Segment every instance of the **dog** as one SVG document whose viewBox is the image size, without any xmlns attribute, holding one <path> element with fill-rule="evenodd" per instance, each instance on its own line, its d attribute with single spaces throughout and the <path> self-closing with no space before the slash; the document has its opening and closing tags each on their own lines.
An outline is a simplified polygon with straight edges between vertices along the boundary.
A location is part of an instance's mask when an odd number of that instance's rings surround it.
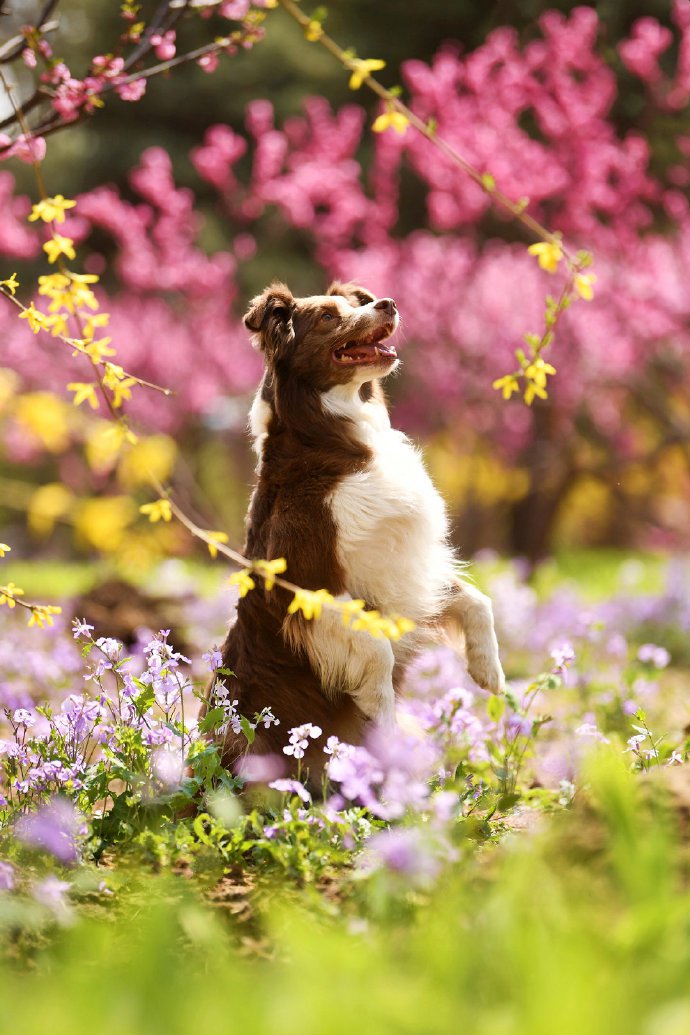
<svg viewBox="0 0 690 1035">
<path fill-rule="evenodd" d="M 406 616 L 416 628 L 396 642 L 347 627 L 339 613 L 325 607 L 318 620 L 287 612 L 293 594 L 277 585 L 268 590 L 262 581 L 238 602 L 237 614 L 222 648 L 223 668 L 232 672 L 226 686 L 240 713 L 251 717 L 268 705 L 281 725 L 258 729 L 251 753 L 281 753 L 290 728 L 311 722 L 324 732 L 320 744 L 312 743 L 304 760 L 313 775 L 324 766 L 323 743 L 330 734 L 350 743 L 360 743 L 370 723 L 394 724 L 396 699 L 409 661 L 429 642 L 438 642 L 453 627 L 463 633 L 468 671 L 478 685 L 497 694 L 505 686 L 489 599 L 458 574 L 458 558 L 450 545 L 447 512 L 415 446 L 403 433 L 392 428 L 380 382 L 399 366 L 392 338 L 400 319 L 392 298 L 377 298 L 359 285 L 332 283 L 326 294 L 297 299 L 283 283 L 273 283 L 251 302 L 243 321 L 265 361 L 264 375 L 250 411 L 250 428 L 258 458 L 257 481 L 247 514 L 244 553 L 250 559 L 286 558 L 286 578 L 306 590 L 327 589 L 338 600 L 360 599 L 382 614 Z M 232 769 L 247 746 L 245 738 L 228 730 L 223 737 L 223 763 Z M 218 683 L 209 690 L 209 704 L 213 705 Z"/>
</svg>

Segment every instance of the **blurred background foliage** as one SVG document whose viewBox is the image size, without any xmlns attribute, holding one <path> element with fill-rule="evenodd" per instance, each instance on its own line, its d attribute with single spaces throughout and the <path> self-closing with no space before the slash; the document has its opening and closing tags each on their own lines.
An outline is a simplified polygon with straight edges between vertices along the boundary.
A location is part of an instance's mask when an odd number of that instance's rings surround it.
<svg viewBox="0 0 690 1035">
<path fill-rule="evenodd" d="M 683 527 L 687 527 L 688 443 L 663 430 L 643 405 L 618 398 L 615 384 L 607 397 L 636 442 L 636 455 L 618 463 L 584 413 L 565 432 L 550 404 L 529 412 L 531 442 L 520 452 L 506 452 L 489 417 L 463 422 L 458 410 L 431 402 L 423 414 L 401 404 L 397 420 L 423 439 L 429 464 L 453 511 L 459 545 L 467 554 L 488 547 L 536 558 L 563 546 L 685 546 Z M 175 467 L 183 502 L 206 527 L 224 528 L 238 544 L 254 464 L 243 431 L 253 375 L 229 390 L 226 405 L 181 428 L 152 422 L 153 437 L 147 455 L 111 463 L 97 460 L 103 431 L 57 396 L 35 389 L 14 405 L 19 390 L 33 387 L 15 379 L 0 354 L 0 422 L 3 403 L 15 435 L 28 435 L 36 449 L 29 458 L 12 446 L 0 463 L 0 522 L 28 554 L 39 548 L 43 557 L 103 553 L 132 574 L 170 552 L 187 552 L 191 546 L 179 529 L 137 526 L 137 493 L 146 498 L 144 469 L 152 464 L 164 481 Z M 128 105 L 113 95 L 98 115 L 50 137 L 46 170 L 51 190 L 73 196 L 113 183 L 125 202 L 139 202 L 129 175 L 148 147 L 161 147 L 171 156 L 175 186 L 192 188 L 202 220 L 197 244 L 208 253 L 231 250 L 239 228 L 189 158 L 209 128 L 221 122 L 244 134 L 247 104 L 264 97 L 274 105 L 277 126 L 301 113 L 305 97 L 324 96 L 334 110 L 354 102 L 365 107 L 369 123 L 378 109 L 373 96 L 348 90 L 347 75 L 320 47 L 307 44 L 297 26 L 279 9 L 267 18 L 265 40 L 207 74 L 193 64 L 151 80 L 142 102 Z M 325 29 L 343 45 L 388 63 L 380 78 L 389 86 L 401 81 L 399 67 L 411 57 L 428 63 L 443 45 L 467 53 L 482 45 L 497 27 L 513 26 L 522 45 L 539 37 L 538 18 L 551 9 L 570 15 L 576 5 L 536 0 L 479 5 L 468 0 L 400 4 L 350 0 L 330 5 Z M 688 108 L 662 116 L 650 101 L 646 84 L 627 69 L 616 49 L 641 16 L 668 22 L 668 5 L 660 0 L 622 4 L 610 0 L 592 5 L 599 18 L 598 52 L 618 77 L 618 92 L 609 118 L 621 138 L 632 130 L 645 136 L 650 148 L 649 171 L 663 178 L 678 159 L 678 140 L 690 126 Z M 268 207 L 250 227 L 257 249 L 236 263 L 231 302 L 236 320 L 249 297 L 274 277 L 285 278 L 298 293 L 321 290 L 325 274 L 313 238 Z M 122 30 L 118 4 L 64 0 L 60 7 L 62 49 L 81 75 L 93 54 L 105 52 Z M 401 163 L 397 222 L 389 233 L 399 239 L 427 226 L 426 188 L 408 162 Z M 478 249 L 495 240 L 526 243 L 518 227 L 490 212 L 458 233 Z M 6 2 L 0 28 L 6 37 L 34 19 L 41 3 Z M 96 227 L 88 243 L 104 256 L 103 283 L 106 289 L 119 290 L 111 269 L 116 243 Z M 186 26 L 185 50 L 201 43 L 228 24 L 214 21 Z M 31 168 L 12 163 L 18 193 L 36 197 Z M 675 375 L 671 366 L 659 373 L 657 410 L 665 406 Z M 393 403 L 408 397 L 416 368 L 411 364 L 392 390 Z M 673 233 L 673 222 L 662 205 L 650 203 L 656 232 Z M 15 264 L 25 284 L 45 270 L 29 256 Z M 373 159 L 374 140 L 365 131 L 357 157 L 366 169 Z M 520 404 L 502 404 L 485 376 L 483 411 Z M 234 166 L 241 183 L 252 174 L 249 151 Z M 670 72 L 679 57 L 677 38 L 660 62 Z M 687 426 L 688 408 L 675 398 L 667 404 Z M 29 89 L 27 70 L 14 64 L 20 91 Z M 564 346 L 556 364 L 567 370 L 569 350 Z M 141 17 L 150 16 L 157 4 L 144 1 Z M 539 140 L 538 125 L 522 127 Z M 577 242 L 598 251 L 596 239 Z M 79 457 L 64 442 L 79 443 Z"/>
</svg>

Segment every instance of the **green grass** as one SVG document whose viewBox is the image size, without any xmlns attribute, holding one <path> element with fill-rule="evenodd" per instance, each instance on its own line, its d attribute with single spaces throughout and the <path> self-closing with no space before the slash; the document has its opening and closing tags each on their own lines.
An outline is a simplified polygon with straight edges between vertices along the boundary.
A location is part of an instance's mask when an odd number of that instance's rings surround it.
<svg viewBox="0 0 690 1035">
<path fill-rule="evenodd" d="M 634 593 L 657 592 L 662 588 L 664 568 L 668 561 L 663 554 L 625 551 L 614 549 L 575 549 L 561 552 L 541 564 L 533 574 L 533 586 L 543 598 L 560 586 L 571 584 L 589 601 L 601 600 L 626 588 Z M 96 583 L 117 573 L 107 562 L 67 561 L 50 559 L 32 560 L 13 560 L 8 556 L 3 563 L 2 574 L 4 581 L 13 581 L 24 589 L 29 598 L 59 600 L 87 591 Z M 185 574 L 193 578 L 201 595 L 210 595 L 217 591 L 227 570 L 221 560 L 214 564 L 191 560 L 178 561 Z M 505 569 L 508 561 L 501 559 L 496 561 L 471 563 L 469 571 L 480 586 L 485 586 L 487 577 Z M 128 573 L 128 579 L 155 591 L 155 573 L 143 571 L 139 575 Z"/>
<path fill-rule="evenodd" d="M 49 559 L 33 560 L 11 560 L 6 556 L 2 569 L 2 577 L 5 582 L 12 581 L 25 590 L 27 598 L 39 601 L 47 600 L 54 601 L 63 600 L 87 591 L 99 582 L 112 577 L 122 577 L 118 570 L 106 562 L 68 561 Z M 227 570 L 219 564 L 215 565 L 194 561 L 183 560 L 176 562 L 181 565 L 183 572 L 194 580 L 196 591 L 201 595 L 210 595 L 218 589 Z M 156 593 L 156 571 L 127 572 L 126 580 Z"/>
<path fill-rule="evenodd" d="M 541 565 L 535 574 L 534 585 L 541 596 L 547 596 L 558 587 L 568 583 L 575 584 L 586 600 L 592 602 L 607 598 L 624 589 L 628 589 L 635 594 L 659 592 L 663 586 L 664 569 L 668 563 L 668 555 L 640 551 L 634 552 L 611 548 L 562 550 Z"/>
<path fill-rule="evenodd" d="M 3 1013 L 12 1031 L 58 1035 L 171 1035 L 196 1031 L 294 1035 L 386 1035 L 475 1035 L 684 1035 L 690 1028 L 690 910 L 686 850 L 675 838 L 672 817 L 649 782 L 629 775 L 619 757 L 603 754 L 590 775 L 591 789 L 585 802 L 550 822 L 537 835 L 512 835 L 497 847 L 469 848 L 429 894 L 381 878 L 360 886 L 347 898 L 269 886 L 253 894 L 253 924 L 233 922 L 222 909 L 209 907 L 190 882 L 132 871 L 121 884 L 108 917 L 85 912 L 35 954 L 29 970 L 6 961 L 0 968 Z M 246 958 L 246 949 L 260 943 L 271 959 Z"/>
</svg>

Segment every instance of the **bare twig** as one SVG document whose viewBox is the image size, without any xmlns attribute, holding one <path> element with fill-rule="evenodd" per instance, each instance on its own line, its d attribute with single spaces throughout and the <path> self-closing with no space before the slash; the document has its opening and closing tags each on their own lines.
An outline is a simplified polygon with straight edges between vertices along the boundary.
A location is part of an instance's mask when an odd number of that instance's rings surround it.
<svg viewBox="0 0 690 1035">
<path fill-rule="evenodd" d="M 24 34 L 14 37 L 5 44 L 0 52 L 0 64 L 5 64 L 14 60 L 20 56 L 26 45 Z M 49 24 L 48 19 L 58 5 L 61 0 L 47 0 L 37 22 L 35 28 L 42 32 L 46 32 L 58 27 L 59 22 L 57 20 Z"/>
</svg>

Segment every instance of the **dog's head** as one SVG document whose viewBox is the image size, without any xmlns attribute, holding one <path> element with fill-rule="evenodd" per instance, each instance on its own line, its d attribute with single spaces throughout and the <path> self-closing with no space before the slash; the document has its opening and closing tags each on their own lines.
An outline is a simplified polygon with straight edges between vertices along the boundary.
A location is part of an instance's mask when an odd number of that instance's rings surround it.
<svg viewBox="0 0 690 1035">
<path fill-rule="evenodd" d="M 357 285 L 336 283 L 330 286 L 325 295 L 295 298 L 285 284 L 273 283 L 251 302 L 244 321 L 264 355 L 268 371 L 280 375 L 295 375 L 319 391 L 326 391 L 337 385 L 351 383 L 359 385 L 386 376 L 398 365 L 396 349 L 388 340 L 397 328 L 399 320 L 396 303 L 390 298 L 379 299 Z"/>
</svg>

